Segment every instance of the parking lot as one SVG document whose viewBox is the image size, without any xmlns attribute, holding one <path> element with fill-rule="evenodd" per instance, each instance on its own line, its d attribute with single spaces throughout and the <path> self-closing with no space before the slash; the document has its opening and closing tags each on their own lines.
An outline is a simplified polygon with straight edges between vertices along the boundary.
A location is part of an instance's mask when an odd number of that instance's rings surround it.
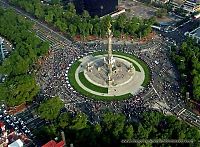
<svg viewBox="0 0 200 147">
<path fill-rule="evenodd" d="M 127 11 L 126 11 L 128 16 L 130 17 L 134 17 L 134 16 L 147 19 L 148 18 L 149 18 L 155 15 L 156 8 L 151 8 L 153 7 L 146 6 L 143 4 L 139 2 L 133 1 L 124 1 L 126 2 L 121 2 L 123 3 L 119 4 L 125 6 L 126 10 L 129 10 Z"/>
</svg>

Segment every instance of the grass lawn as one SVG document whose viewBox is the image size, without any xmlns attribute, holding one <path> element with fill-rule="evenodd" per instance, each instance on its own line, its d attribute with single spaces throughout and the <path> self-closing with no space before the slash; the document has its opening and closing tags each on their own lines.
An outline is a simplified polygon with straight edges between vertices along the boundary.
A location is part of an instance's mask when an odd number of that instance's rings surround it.
<svg viewBox="0 0 200 147">
<path fill-rule="evenodd" d="M 68 72 L 68 78 L 70 83 L 73 88 L 74 86 L 74 90 L 75 88 L 78 92 L 79 91 L 78 88 L 80 87 L 76 81 L 75 78 L 75 74 L 76 70 L 81 63 L 81 62 L 77 60 L 77 61 L 73 63 Z"/>
<path fill-rule="evenodd" d="M 75 78 L 75 74 L 76 70 L 81 63 L 80 61 L 75 61 L 77 62 L 74 62 L 69 70 L 68 75 L 69 81 L 72 87 L 78 92 L 83 95 L 88 96 L 86 97 L 91 98 L 95 100 L 110 101 L 118 100 L 122 100 L 130 98 L 132 95 L 131 93 L 125 94 L 126 95 L 114 96 L 103 96 L 103 94 L 102 92 L 102 96 L 98 95 L 93 95 L 95 94 L 90 93 L 87 91 L 81 88 L 77 82 L 76 82 Z"/>
<path fill-rule="evenodd" d="M 102 93 L 108 93 L 108 88 L 99 86 L 94 84 L 87 80 L 84 74 L 84 72 L 80 72 L 79 74 L 79 78 L 82 84 L 86 87 L 94 91 Z"/>
<path fill-rule="evenodd" d="M 145 87 L 150 83 L 151 79 L 151 75 L 150 70 L 146 63 L 144 62 L 142 63 L 141 61 L 141 66 L 143 67 L 145 75 L 145 78 L 142 84 L 143 87 Z"/>
</svg>

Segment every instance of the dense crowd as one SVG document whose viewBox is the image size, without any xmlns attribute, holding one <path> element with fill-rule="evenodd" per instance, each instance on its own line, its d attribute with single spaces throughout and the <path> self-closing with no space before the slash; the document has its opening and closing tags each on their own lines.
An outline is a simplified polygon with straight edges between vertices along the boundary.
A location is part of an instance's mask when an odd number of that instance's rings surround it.
<svg viewBox="0 0 200 147">
<path fill-rule="evenodd" d="M 162 38 L 159 37 L 145 44 L 141 45 L 137 43 L 135 44 L 129 44 L 114 42 L 113 45 L 113 50 L 125 52 L 126 53 L 133 54 L 137 56 L 147 63 L 151 70 L 151 74 L 152 78 L 149 85 L 146 87 L 136 95 L 126 100 L 120 101 L 104 102 L 106 101 L 95 101 L 85 96 L 81 95 L 74 90 L 69 83 L 67 74 L 69 69 L 73 62 L 80 58 L 93 52 L 100 51 L 107 51 L 107 45 L 100 41 L 92 43 L 80 43 L 67 44 L 63 47 L 58 46 L 51 49 L 49 53 L 49 56 L 45 59 L 41 68 L 38 72 L 38 81 L 41 86 L 42 90 L 42 94 L 50 97 L 58 95 L 65 103 L 66 110 L 71 112 L 75 114 L 80 111 L 86 113 L 92 122 L 98 122 L 100 118 L 100 114 L 109 109 L 115 112 L 121 112 L 125 114 L 128 118 L 132 120 L 137 120 L 134 118 L 139 118 L 141 112 L 151 108 L 151 104 L 156 103 L 154 102 L 164 100 L 164 103 L 172 108 L 174 106 L 181 100 L 177 97 L 180 95 L 179 90 L 176 74 L 172 64 L 166 54 L 166 46 L 162 42 Z M 157 91 L 155 92 L 150 92 L 154 86 Z"/>
</svg>

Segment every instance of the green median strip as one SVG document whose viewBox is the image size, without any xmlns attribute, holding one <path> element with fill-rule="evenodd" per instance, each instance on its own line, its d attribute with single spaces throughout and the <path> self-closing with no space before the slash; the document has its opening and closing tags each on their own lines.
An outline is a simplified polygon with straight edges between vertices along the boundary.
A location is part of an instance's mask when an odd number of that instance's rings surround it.
<svg viewBox="0 0 200 147">
<path fill-rule="evenodd" d="M 68 78 L 70 83 L 73 88 L 77 90 L 77 89 L 79 86 L 75 79 L 75 74 L 76 70 L 79 66 L 81 63 L 81 62 L 77 60 L 78 61 L 74 62 L 68 72 Z"/>
<path fill-rule="evenodd" d="M 142 68 L 143 67 L 145 75 L 145 78 L 142 84 L 143 87 L 145 87 L 150 83 L 151 79 L 151 75 L 149 67 L 145 64 L 147 63 L 142 62 L 144 63 L 141 63 Z"/>
</svg>

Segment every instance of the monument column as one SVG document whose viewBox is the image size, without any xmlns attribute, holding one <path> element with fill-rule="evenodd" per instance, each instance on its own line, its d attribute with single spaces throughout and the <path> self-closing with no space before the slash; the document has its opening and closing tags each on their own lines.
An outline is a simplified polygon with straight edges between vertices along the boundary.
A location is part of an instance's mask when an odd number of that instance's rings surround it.
<svg viewBox="0 0 200 147">
<path fill-rule="evenodd" d="M 108 60 L 107 58 L 108 66 L 108 85 L 111 86 L 113 80 L 112 78 L 112 74 L 113 70 L 112 72 L 113 64 L 114 59 L 113 61 L 112 48 L 112 38 L 111 29 L 111 25 L 109 21 L 108 26 Z"/>
</svg>

